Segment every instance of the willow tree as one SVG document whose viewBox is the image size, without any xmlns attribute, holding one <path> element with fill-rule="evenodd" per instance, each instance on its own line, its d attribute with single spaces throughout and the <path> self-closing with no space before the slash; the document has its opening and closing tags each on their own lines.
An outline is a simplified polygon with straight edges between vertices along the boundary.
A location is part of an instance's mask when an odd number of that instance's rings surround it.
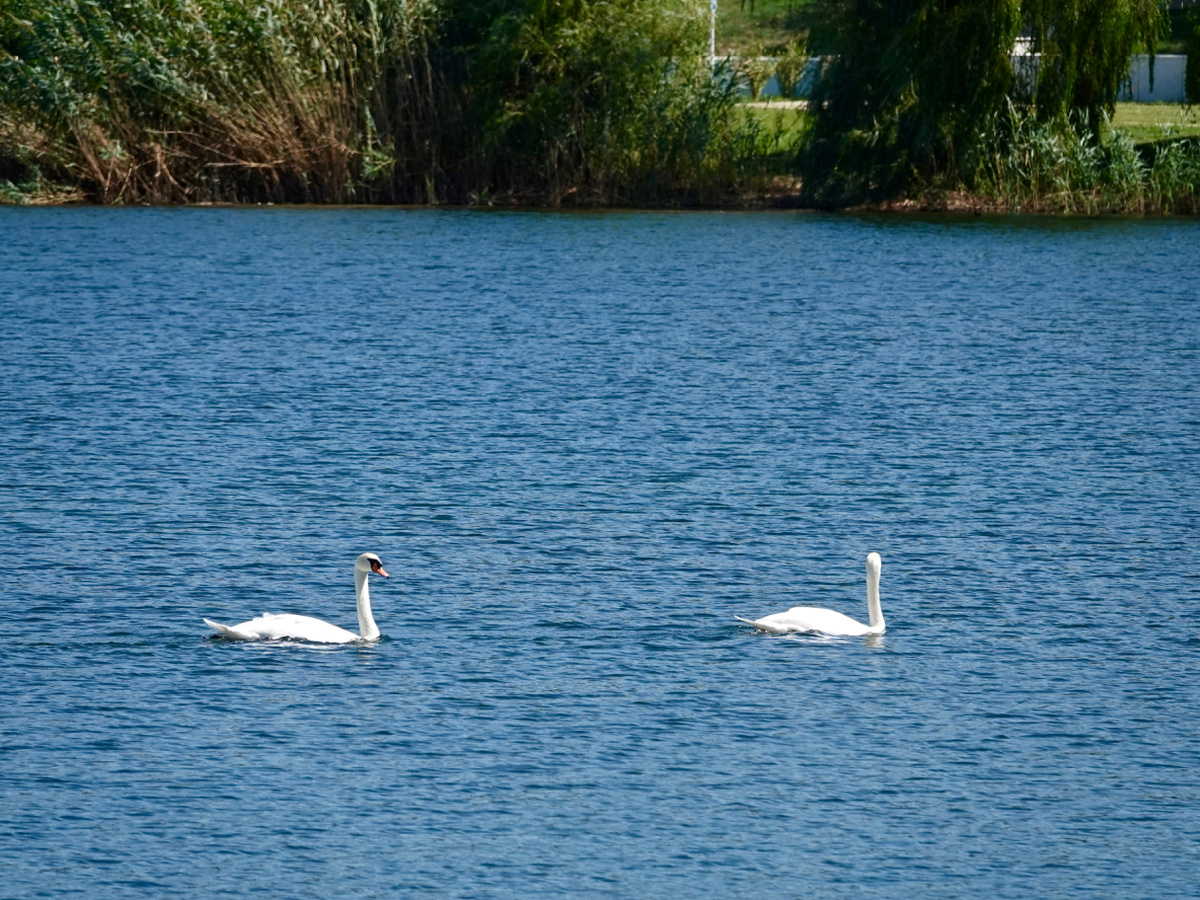
<svg viewBox="0 0 1200 900">
<path fill-rule="evenodd" d="M 955 177 L 969 165 L 984 125 L 1005 103 L 1012 84 L 1011 51 L 1020 20 L 1018 0 L 824 0 L 824 11 L 840 51 L 826 67 L 809 101 L 812 120 L 809 145 L 802 159 L 805 188 L 811 200 L 825 206 L 888 197 L 901 192 L 915 179 L 930 181 Z"/>
<path fill-rule="evenodd" d="M 1200 104 L 1200 7 L 1193 7 L 1185 20 L 1187 24 L 1185 42 L 1186 59 L 1185 84 L 1188 104 Z"/>
<path fill-rule="evenodd" d="M 1084 114 L 1092 133 L 1098 136 L 1103 116 L 1113 113 L 1122 85 L 1129 79 L 1129 58 L 1139 48 L 1150 54 L 1152 67 L 1155 47 L 1163 22 L 1160 0 L 1022 0 L 1022 14 L 1032 39 L 1032 50 L 1041 55 L 1033 98 L 1037 117 L 1045 121 L 1073 112 Z"/>
</svg>

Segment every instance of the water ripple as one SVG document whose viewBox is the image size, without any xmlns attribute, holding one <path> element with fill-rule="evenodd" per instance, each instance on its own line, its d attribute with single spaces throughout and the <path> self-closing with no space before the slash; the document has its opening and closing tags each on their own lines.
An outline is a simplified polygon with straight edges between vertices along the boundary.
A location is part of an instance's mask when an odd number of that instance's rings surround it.
<svg viewBox="0 0 1200 900">
<path fill-rule="evenodd" d="M 1200 520 L 1200 328 L 1190 274 L 1200 226 L 1187 222 L 932 221 L 766 214 L 546 214 L 373 210 L 0 210 L 6 272 L 0 280 L 0 544 L 4 547 L 0 802 L 6 891 L 14 896 L 171 896 L 724 897 L 1193 896 L 1199 823 L 1197 574 L 1191 546 Z M 379 551 L 393 576 L 371 593 L 384 640 L 373 646 L 242 645 L 208 640 L 200 617 L 236 621 L 270 609 L 353 623 L 351 561 L 363 549 Z M 864 616 L 863 557 L 881 551 L 887 635 L 871 640 L 759 635 L 731 618 L 813 603 Z"/>
</svg>

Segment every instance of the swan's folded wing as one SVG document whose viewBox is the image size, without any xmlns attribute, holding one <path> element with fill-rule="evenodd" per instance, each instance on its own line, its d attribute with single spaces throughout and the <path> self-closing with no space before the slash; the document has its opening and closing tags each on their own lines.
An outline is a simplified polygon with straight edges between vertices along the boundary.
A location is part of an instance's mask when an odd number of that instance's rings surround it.
<svg viewBox="0 0 1200 900">
<path fill-rule="evenodd" d="M 794 633 L 818 633 L 839 636 L 855 636 L 867 634 L 870 630 L 867 625 L 858 622 L 845 615 L 829 609 L 809 607 L 794 607 L 784 612 L 772 614 L 757 620 L 739 619 L 763 631 L 779 634 Z"/>
<path fill-rule="evenodd" d="M 338 644 L 357 642 L 362 640 L 359 635 L 315 618 L 288 613 L 280 614 L 265 613 L 256 618 L 231 627 L 205 619 L 206 623 L 222 636 L 233 640 L 248 641 L 293 641 Z"/>
</svg>

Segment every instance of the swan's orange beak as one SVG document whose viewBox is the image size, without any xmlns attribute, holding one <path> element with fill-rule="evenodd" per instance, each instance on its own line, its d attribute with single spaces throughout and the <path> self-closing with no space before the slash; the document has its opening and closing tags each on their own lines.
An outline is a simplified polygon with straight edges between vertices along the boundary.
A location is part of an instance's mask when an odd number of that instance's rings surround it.
<svg viewBox="0 0 1200 900">
<path fill-rule="evenodd" d="M 371 569 L 376 573 L 386 578 L 390 577 L 386 571 L 383 568 L 381 563 L 377 561 L 370 561 Z"/>
</svg>

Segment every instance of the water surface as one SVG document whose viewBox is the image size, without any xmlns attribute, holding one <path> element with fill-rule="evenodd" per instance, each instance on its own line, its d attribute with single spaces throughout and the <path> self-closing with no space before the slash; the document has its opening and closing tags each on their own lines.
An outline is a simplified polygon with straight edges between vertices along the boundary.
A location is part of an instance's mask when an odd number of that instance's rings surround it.
<svg viewBox="0 0 1200 900">
<path fill-rule="evenodd" d="M 648 897 L 729 898 L 1192 897 L 1200 877 L 1199 579 L 1192 545 L 1200 522 L 1200 309 L 1195 222 L 880 219 L 781 214 L 550 214 L 348 209 L 0 209 L 0 687 L 0 832 L 4 897 Z M 353 628 L 353 557 L 376 550 L 394 577 L 371 583 L 382 643 L 347 649 L 209 641 L 201 616 L 235 623 L 265 610 L 306 612 Z M 881 552 L 887 636 L 874 640 L 759 635 L 731 618 L 819 604 L 865 619 L 864 557 Z"/>
</svg>

